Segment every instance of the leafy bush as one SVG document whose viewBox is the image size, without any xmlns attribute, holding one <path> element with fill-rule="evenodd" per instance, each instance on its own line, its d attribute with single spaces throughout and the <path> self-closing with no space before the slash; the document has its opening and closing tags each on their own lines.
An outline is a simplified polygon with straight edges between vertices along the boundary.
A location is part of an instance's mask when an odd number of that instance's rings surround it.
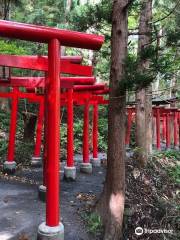
<svg viewBox="0 0 180 240">
<path fill-rule="evenodd" d="M 168 169 L 167 170 L 169 175 L 176 183 L 180 184 L 180 165 L 177 165 Z"/>
<path fill-rule="evenodd" d="M 33 143 L 25 142 L 21 142 L 23 141 L 17 143 L 19 144 L 16 145 L 15 154 L 15 159 L 18 164 L 23 163 L 23 165 L 29 165 L 33 154 L 34 149 L 34 145 Z"/>
<path fill-rule="evenodd" d="M 153 156 L 158 159 L 159 159 L 159 163 L 161 160 L 161 165 L 167 172 L 171 179 L 175 182 L 179 184 L 180 182 L 180 153 L 179 151 L 171 150 L 167 150 L 169 151 L 155 152 Z"/>
<path fill-rule="evenodd" d="M 96 236 L 100 234 L 101 232 L 102 234 L 103 225 L 101 219 L 101 217 L 96 213 L 85 213 L 83 217 L 87 225 L 88 232 Z"/>
</svg>

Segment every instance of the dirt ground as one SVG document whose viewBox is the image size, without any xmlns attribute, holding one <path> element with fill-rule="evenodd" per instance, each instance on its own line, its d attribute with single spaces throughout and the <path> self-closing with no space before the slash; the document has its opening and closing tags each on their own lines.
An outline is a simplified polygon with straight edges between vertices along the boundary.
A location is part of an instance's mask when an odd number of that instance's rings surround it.
<svg viewBox="0 0 180 240">
<path fill-rule="evenodd" d="M 1 171 L 0 176 L 0 226 L 0 240 L 35 240 L 36 238 L 37 228 L 40 223 L 44 221 L 45 217 L 45 204 L 39 201 L 38 196 L 38 192 L 37 190 L 42 181 L 42 172 L 41 168 L 22 167 L 17 170 L 15 175 L 12 176 L 4 175 Z M 68 182 L 61 180 L 60 188 L 61 210 L 61 221 L 63 222 L 65 229 L 65 240 L 89 240 L 94 238 L 87 230 L 81 214 L 84 208 L 93 204 L 94 197 L 99 195 L 102 189 L 105 173 L 104 167 L 93 169 L 93 173 L 90 175 L 80 173 L 79 168 L 79 161 L 77 161 L 77 180 L 74 182 Z M 63 170 L 64 162 L 61 165 L 61 179 L 63 175 Z M 80 155 L 75 157 L 81 159 Z"/>
<path fill-rule="evenodd" d="M 124 219 L 124 223 L 123 240 L 134 240 L 138 239 L 145 240 L 175 240 L 179 239 L 179 220 L 180 214 L 178 205 L 179 203 L 179 185 L 175 183 L 168 177 L 163 165 L 167 159 L 162 161 L 157 161 L 157 159 L 152 159 L 149 163 L 146 169 L 140 171 L 137 167 L 136 160 L 130 157 L 129 153 L 126 162 L 126 201 Z M 37 187 L 42 183 L 42 172 L 41 168 L 37 168 L 21 167 L 14 176 L 8 176 L 1 173 L 0 178 L 0 236 L 6 236 L 0 240 L 36 240 L 37 227 L 45 218 L 45 204 L 38 200 Z M 80 173 L 79 166 L 82 156 L 76 156 L 77 174 L 77 178 L 76 182 L 66 182 L 62 179 L 60 188 L 61 190 L 61 219 L 65 227 L 65 240 L 90 240 L 101 239 L 101 236 L 97 236 L 90 234 L 82 216 L 85 210 L 90 208 L 99 196 L 102 190 L 105 177 L 105 173 L 106 169 L 105 165 L 98 168 L 94 168 L 92 175 L 88 175 Z M 140 226 L 144 229 L 164 229 L 172 230 L 171 233 L 145 233 L 140 236 L 135 235 L 135 229 Z M 64 163 L 61 163 L 61 169 L 63 170 Z M 7 232 L 10 236 L 8 239 L 6 235 Z M 63 172 L 61 172 L 61 177 L 63 176 Z"/>
</svg>

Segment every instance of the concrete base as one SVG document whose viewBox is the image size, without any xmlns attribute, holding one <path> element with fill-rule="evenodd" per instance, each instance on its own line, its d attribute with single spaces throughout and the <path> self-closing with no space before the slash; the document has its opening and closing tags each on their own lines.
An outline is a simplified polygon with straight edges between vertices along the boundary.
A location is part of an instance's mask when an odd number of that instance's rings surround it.
<svg viewBox="0 0 180 240">
<path fill-rule="evenodd" d="M 69 167 L 65 166 L 64 169 L 64 179 L 68 181 L 75 181 L 76 179 L 76 167 Z"/>
<path fill-rule="evenodd" d="M 98 158 L 93 158 L 91 161 L 93 167 L 100 167 L 101 165 L 101 160 Z"/>
<path fill-rule="evenodd" d="M 179 146 L 174 146 L 175 151 L 176 150 L 179 150 Z"/>
<path fill-rule="evenodd" d="M 80 167 L 80 171 L 83 173 L 90 174 L 92 173 L 92 164 L 90 163 L 81 163 Z"/>
<path fill-rule="evenodd" d="M 37 240 L 64 240 L 64 227 L 62 223 L 59 223 L 59 226 L 53 227 L 48 226 L 44 223 L 43 223 L 39 226 L 38 231 Z"/>
<path fill-rule="evenodd" d="M 173 150 L 169 147 L 164 149 L 167 151 L 169 151 Z"/>
<path fill-rule="evenodd" d="M 16 169 L 16 162 L 14 161 L 8 162 L 10 161 L 5 161 L 3 167 L 3 172 L 6 173 L 10 174 L 14 174 Z"/>
<path fill-rule="evenodd" d="M 47 201 L 46 200 L 46 186 L 42 185 L 40 185 L 38 190 L 39 194 L 39 200 L 41 200 L 43 202 Z"/>
<path fill-rule="evenodd" d="M 42 158 L 40 157 L 32 157 L 31 164 L 32 167 L 38 167 L 42 166 Z"/>
<path fill-rule="evenodd" d="M 130 150 L 130 147 L 128 143 L 126 146 L 126 150 Z"/>
</svg>

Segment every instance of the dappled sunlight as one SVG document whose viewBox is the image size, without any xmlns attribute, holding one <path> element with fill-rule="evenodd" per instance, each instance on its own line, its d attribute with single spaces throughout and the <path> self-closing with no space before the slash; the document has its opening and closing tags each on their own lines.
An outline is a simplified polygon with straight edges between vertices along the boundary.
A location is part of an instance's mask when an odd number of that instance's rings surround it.
<svg viewBox="0 0 180 240">
<path fill-rule="evenodd" d="M 12 238 L 14 236 L 8 232 L 3 231 L 5 232 L 0 232 L 0 240 L 8 240 Z"/>
<path fill-rule="evenodd" d="M 110 211 L 112 215 L 116 220 L 117 222 L 121 223 L 123 215 L 124 207 L 124 200 L 125 200 L 123 195 L 122 193 L 118 193 L 116 194 L 112 194 L 110 198 L 110 204 L 109 202 Z"/>
</svg>

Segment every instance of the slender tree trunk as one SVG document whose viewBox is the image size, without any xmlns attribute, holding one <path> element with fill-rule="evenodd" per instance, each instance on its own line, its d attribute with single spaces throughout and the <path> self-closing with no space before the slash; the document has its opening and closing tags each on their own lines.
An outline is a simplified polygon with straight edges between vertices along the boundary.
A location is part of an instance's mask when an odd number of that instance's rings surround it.
<svg viewBox="0 0 180 240">
<path fill-rule="evenodd" d="M 102 195 L 97 205 L 97 209 L 101 216 L 105 227 L 104 240 L 117 240 L 121 239 L 125 196 L 125 162 L 124 164 L 125 156 L 125 127 L 126 113 L 125 109 L 126 105 L 126 91 L 119 88 L 124 72 L 124 61 L 127 55 L 127 38 L 128 28 L 127 24 L 128 14 L 128 0 L 115 0 L 113 3 L 112 28 L 111 47 L 111 62 L 110 85 L 110 97 L 108 119 L 108 143 L 107 166 L 107 172 L 106 179 Z"/>
<path fill-rule="evenodd" d="M 66 13 L 68 14 L 70 12 L 72 4 L 72 0 L 66 0 Z"/>
<path fill-rule="evenodd" d="M 27 142 L 31 142 L 33 143 L 34 141 L 35 131 L 37 119 L 37 115 L 36 114 L 24 113 L 23 112 L 24 128 L 23 140 Z"/>
<path fill-rule="evenodd" d="M 136 141 L 138 149 L 137 156 L 139 162 L 141 166 L 145 166 L 147 162 L 148 156 L 152 151 L 152 95 L 152 86 L 150 85 L 149 87 L 139 90 L 136 93 Z M 147 33 L 145 34 L 140 34 L 139 36 L 138 47 L 138 54 L 140 55 L 143 50 L 147 47 L 149 47 L 149 45 L 151 41 L 151 36 L 152 28 L 151 30 L 152 12 L 152 0 L 142 0 L 142 8 L 140 17 L 139 30 L 140 33 Z M 142 73 L 146 71 L 149 67 L 149 60 L 147 59 L 141 59 L 140 58 L 139 69 Z"/>
</svg>

